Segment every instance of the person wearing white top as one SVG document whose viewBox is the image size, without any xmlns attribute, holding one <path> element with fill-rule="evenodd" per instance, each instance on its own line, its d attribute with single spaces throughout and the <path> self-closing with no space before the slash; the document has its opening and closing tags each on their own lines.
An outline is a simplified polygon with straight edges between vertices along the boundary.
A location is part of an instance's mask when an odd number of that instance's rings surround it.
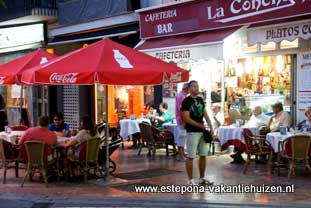
<svg viewBox="0 0 311 208">
<path fill-rule="evenodd" d="M 215 105 L 214 107 L 213 105 L 212 112 L 212 120 L 211 118 L 212 125 L 214 132 L 215 135 L 217 135 L 217 131 L 220 126 L 224 125 L 224 115 L 221 111 L 221 107 L 219 105 Z"/>
<path fill-rule="evenodd" d="M 283 111 L 283 107 L 282 103 L 276 103 L 276 104 L 272 106 L 274 114 L 270 119 L 269 123 L 268 125 L 271 132 L 274 132 L 279 131 L 281 126 L 288 127 L 290 127 L 291 123 L 291 118 L 288 112 Z"/>
<path fill-rule="evenodd" d="M 251 116 L 249 121 L 247 123 L 248 126 L 252 126 L 257 127 L 267 126 L 269 122 L 269 117 L 263 114 L 265 113 L 262 112 L 262 108 L 260 106 L 256 106 L 253 111 L 252 116 Z"/>
</svg>

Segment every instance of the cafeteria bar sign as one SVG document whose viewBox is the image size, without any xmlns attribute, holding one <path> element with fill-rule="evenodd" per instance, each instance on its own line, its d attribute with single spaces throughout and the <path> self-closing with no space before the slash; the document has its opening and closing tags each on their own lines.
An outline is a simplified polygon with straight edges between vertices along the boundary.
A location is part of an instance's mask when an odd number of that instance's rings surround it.
<svg viewBox="0 0 311 208">
<path fill-rule="evenodd" d="M 268 21 L 309 14 L 311 14 L 311 0 L 212 0 L 204 1 L 200 1 L 186 1 L 178 4 L 174 4 L 166 7 L 162 7 L 149 10 L 144 9 L 136 11 L 140 14 L 141 33 L 141 37 L 144 38 L 156 37 L 200 31 L 227 27 Z"/>
<path fill-rule="evenodd" d="M 277 26 L 273 26 L 258 28 L 249 29 L 247 32 L 247 38 L 249 47 L 250 46 L 259 43 L 264 44 L 272 41 L 275 42 L 280 42 L 284 40 L 292 41 L 298 38 L 308 39 L 311 38 L 311 20 L 306 20 L 308 21 L 301 21 L 290 24 L 284 24 Z"/>
</svg>

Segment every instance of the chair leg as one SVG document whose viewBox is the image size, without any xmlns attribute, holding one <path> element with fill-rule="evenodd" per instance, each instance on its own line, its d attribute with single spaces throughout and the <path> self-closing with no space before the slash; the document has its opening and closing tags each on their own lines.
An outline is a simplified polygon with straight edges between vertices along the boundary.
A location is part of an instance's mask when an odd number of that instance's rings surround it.
<svg viewBox="0 0 311 208">
<path fill-rule="evenodd" d="M 87 183 L 88 169 L 87 165 L 84 169 L 84 182 Z M 109 170 L 108 169 L 108 171 L 109 171 Z"/>
<path fill-rule="evenodd" d="M 244 174 L 248 173 L 247 172 L 248 167 L 250 164 L 251 160 L 250 156 L 251 158 L 250 154 L 247 154 L 247 161 L 245 163 L 243 173 Z"/>
<path fill-rule="evenodd" d="M 281 161 L 280 156 L 278 156 L 277 161 L 277 175 L 280 176 L 280 167 Z"/>
<path fill-rule="evenodd" d="M 143 146 L 143 143 L 141 143 L 140 146 L 138 153 L 138 156 L 140 156 Z"/>
<path fill-rule="evenodd" d="M 152 159 L 155 159 L 156 149 L 156 147 L 154 145 L 152 152 L 153 152 L 152 157 Z"/>
<path fill-rule="evenodd" d="M 306 163 L 306 169 L 308 176 L 310 174 L 311 170 L 309 163 L 309 162 L 308 158 L 305 163 Z"/>
<path fill-rule="evenodd" d="M 28 176 L 28 174 L 29 176 L 31 171 L 28 167 L 25 175 L 22 181 L 21 186 L 22 188 L 24 184 L 26 179 Z"/>
<path fill-rule="evenodd" d="M 212 155 L 215 155 L 215 144 L 216 143 L 212 142 Z"/>
<path fill-rule="evenodd" d="M 6 182 L 7 166 L 9 165 L 5 162 L 3 164 L 3 184 L 7 183 Z"/>
<path fill-rule="evenodd" d="M 295 162 L 296 161 L 292 160 L 288 171 L 288 178 L 291 178 L 291 176 L 295 177 Z"/>
<path fill-rule="evenodd" d="M 46 185 L 46 187 L 48 187 L 48 183 L 46 169 L 45 168 L 41 168 L 41 172 L 45 183 Z"/>
<path fill-rule="evenodd" d="M 19 162 L 17 162 L 19 161 L 15 162 L 15 175 L 17 179 L 19 176 Z"/>
<path fill-rule="evenodd" d="M 175 143 L 172 144 L 173 148 L 173 156 L 175 159 L 177 155 L 177 151 Z"/>
<path fill-rule="evenodd" d="M 166 145 L 166 156 L 169 156 L 169 149 L 168 144 L 164 144 Z"/>
<path fill-rule="evenodd" d="M 273 156 L 273 152 L 271 151 L 269 155 L 269 159 L 268 163 L 270 168 L 270 174 L 273 174 L 274 173 L 274 169 Z"/>
</svg>

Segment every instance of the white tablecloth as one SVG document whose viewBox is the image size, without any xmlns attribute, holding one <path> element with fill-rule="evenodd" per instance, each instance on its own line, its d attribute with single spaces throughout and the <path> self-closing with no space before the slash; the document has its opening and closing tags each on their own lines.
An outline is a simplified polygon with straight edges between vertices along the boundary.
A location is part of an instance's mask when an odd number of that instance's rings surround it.
<svg viewBox="0 0 311 208">
<path fill-rule="evenodd" d="M 129 136 L 134 134 L 136 133 L 140 133 L 139 123 L 146 122 L 150 123 L 150 120 L 148 119 L 141 119 L 133 120 L 127 119 L 123 119 L 119 121 L 120 127 L 120 136 L 124 139 L 128 139 Z"/>
<path fill-rule="evenodd" d="M 281 142 L 285 140 L 289 137 L 295 135 L 306 135 L 310 136 L 311 134 L 305 133 L 301 133 L 295 134 L 291 132 L 289 132 L 285 135 L 281 135 L 280 132 L 270 132 L 272 133 L 268 133 L 266 137 L 266 140 L 270 143 L 272 148 L 273 148 L 274 152 L 278 152 L 279 151 L 278 147 L 279 142 Z"/>
<path fill-rule="evenodd" d="M 65 144 L 66 141 L 70 139 L 71 138 L 65 137 L 57 137 L 57 144 Z"/>
<path fill-rule="evenodd" d="M 218 131 L 220 143 L 222 145 L 228 142 L 228 140 L 235 140 L 233 139 L 239 140 L 244 144 L 245 144 L 245 140 L 243 134 L 243 129 L 247 128 L 248 129 L 255 135 L 259 135 L 259 131 L 258 127 L 248 127 L 244 126 L 240 127 L 228 126 L 221 126 Z"/>
<path fill-rule="evenodd" d="M 174 140 L 176 141 L 178 134 L 178 125 L 176 124 L 171 123 L 168 123 L 161 125 L 164 126 L 162 127 L 172 132 L 174 136 Z"/>
<path fill-rule="evenodd" d="M 8 133 L 4 131 L 2 132 L 0 132 L 0 138 L 5 140 L 11 143 L 15 144 L 17 139 L 17 138 L 21 137 L 24 133 L 26 131 L 12 131 L 9 133 Z"/>
</svg>

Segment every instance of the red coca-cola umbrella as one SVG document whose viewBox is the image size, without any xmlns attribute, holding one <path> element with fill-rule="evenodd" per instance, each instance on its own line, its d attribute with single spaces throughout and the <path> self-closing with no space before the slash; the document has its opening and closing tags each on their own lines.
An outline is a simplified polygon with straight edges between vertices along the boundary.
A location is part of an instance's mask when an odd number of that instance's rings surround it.
<svg viewBox="0 0 311 208">
<path fill-rule="evenodd" d="M 4 85 L 21 84 L 21 80 L 22 72 L 37 65 L 39 65 L 47 62 L 58 56 L 51 54 L 50 54 L 42 50 L 37 50 L 35 51 L 30 53 L 24 56 L 20 57 L 0 66 L 0 85 Z"/>
<path fill-rule="evenodd" d="M 61 85 L 81 85 L 102 84 L 106 84 L 106 123 L 108 123 L 108 90 L 107 85 L 156 85 L 161 84 L 166 81 L 173 82 L 186 82 L 189 78 L 189 72 L 174 65 L 173 65 L 140 52 L 136 50 L 114 42 L 108 39 L 104 39 L 86 47 L 75 51 L 55 59 L 45 64 L 30 69 L 23 72 L 21 79 L 23 83 L 32 84 Z M 108 140 L 106 140 L 106 170 L 109 170 L 109 151 Z M 106 138 L 108 138 L 109 128 L 106 124 Z M 109 179 L 109 171 L 107 171 L 107 179 Z"/>
<path fill-rule="evenodd" d="M 104 39 L 86 47 L 57 58 L 46 64 L 24 71 L 22 77 L 22 82 L 28 84 L 65 85 L 85 85 L 97 84 L 124 85 L 139 85 L 162 84 L 165 79 L 171 82 L 183 82 L 188 80 L 189 76 L 188 71 L 140 52 L 136 50 L 114 42 L 108 39 Z"/>
</svg>

